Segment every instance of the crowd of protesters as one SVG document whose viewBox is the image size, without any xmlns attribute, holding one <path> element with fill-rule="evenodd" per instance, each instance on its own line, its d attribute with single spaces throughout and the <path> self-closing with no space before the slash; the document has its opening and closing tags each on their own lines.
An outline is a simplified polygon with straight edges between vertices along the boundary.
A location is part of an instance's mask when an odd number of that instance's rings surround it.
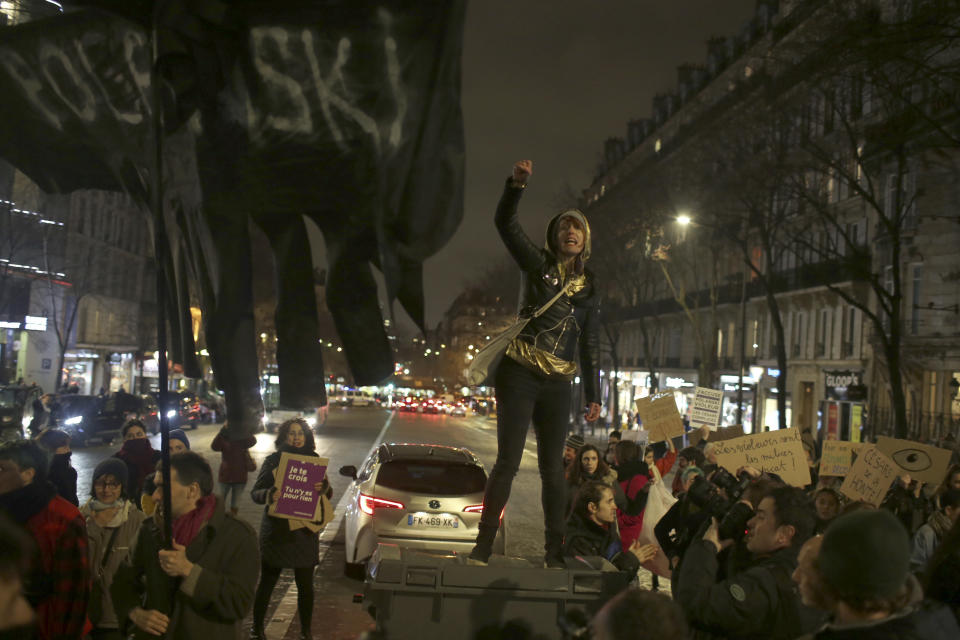
<svg viewBox="0 0 960 640">
<path fill-rule="evenodd" d="M 693 638 L 763 639 L 822 638 L 919 638 L 937 640 L 960 637 L 960 464 L 952 465 L 938 484 L 927 486 L 906 475 L 897 478 L 879 506 L 849 500 L 839 490 L 843 477 L 818 477 L 815 449 L 808 456 L 812 481 L 807 487 L 790 487 L 778 476 L 747 467 L 736 470 L 741 481 L 735 501 L 723 502 L 730 487 L 712 487 L 712 494 L 690 490 L 696 483 L 710 483 L 720 471 L 705 429 L 699 443 L 676 452 L 671 442 L 657 457 L 649 446 L 640 460 L 640 445 L 613 431 L 599 465 L 595 460 L 594 447 L 584 442 L 566 461 L 571 495 L 565 552 L 573 556 L 600 555 L 633 578 L 641 564 L 656 572 L 652 560 L 658 546 L 667 558 L 673 598 L 633 587 L 608 603 L 591 622 L 593 637 L 611 640 Z M 638 507 L 675 463 L 678 467 L 669 489 L 676 501 L 655 523 L 655 548 L 638 543 L 647 510 Z M 702 495 L 715 495 L 727 512 L 719 515 L 704 503 Z M 614 473 L 626 509 L 618 503 L 608 477 Z M 723 532 L 727 514 L 741 526 Z M 743 511 L 740 521 L 732 517 L 735 510 Z"/>
<path fill-rule="evenodd" d="M 240 638 L 242 623 L 252 610 L 257 614 L 250 638 L 264 638 L 263 619 L 269 597 L 282 567 L 295 568 L 302 637 L 311 637 L 313 567 L 318 563 L 319 526 L 304 526 L 292 532 L 287 521 L 265 516 L 259 539 L 254 529 L 237 515 L 237 495 L 245 489 L 248 473 L 257 467 L 248 450 L 257 442 L 252 436 L 234 440 L 224 427 L 210 447 L 221 455 L 218 493 L 210 462 L 194 450 L 182 429 L 170 430 L 170 482 L 171 546 L 164 541 L 163 477 L 159 451 L 153 449 L 143 423 L 133 419 L 124 425 L 120 450 L 96 464 L 89 487 L 77 487 L 77 471 L 70 465 L 70 435 L 55 429 L 43 429 L 32 438 L 0 444 L 0 639 L 79 640 L 118 640 L 122 638 Z M 300 419 L 281 424 L 276 442 L 277 452 L 266 459 L 252 496 L 256 503 L 272 502 L 273 475 L 282 451 L 316 455 L 309 426 Z M 332 496 L 326 479 L 314 489 Z"/>
</svg>

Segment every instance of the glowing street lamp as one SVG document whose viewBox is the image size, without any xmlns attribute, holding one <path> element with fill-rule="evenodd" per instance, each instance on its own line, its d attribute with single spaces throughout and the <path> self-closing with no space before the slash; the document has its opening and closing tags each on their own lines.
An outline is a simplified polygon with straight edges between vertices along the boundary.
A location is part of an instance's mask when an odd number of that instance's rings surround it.
<svg viewBox="0 0 960 640">
<path fill-rule="evenodd" d="M 681 214 L 677 216 L 676 221 L 679 225 L 684 226 L 689 225 L 692 221 L 691 217 L 686 214 Z"/>
</svg>

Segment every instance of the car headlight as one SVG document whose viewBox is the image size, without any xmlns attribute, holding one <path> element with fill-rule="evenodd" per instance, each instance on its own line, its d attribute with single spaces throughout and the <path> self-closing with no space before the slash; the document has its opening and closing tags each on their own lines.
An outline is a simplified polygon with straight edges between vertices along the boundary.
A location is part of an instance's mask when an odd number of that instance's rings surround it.
<svg viewBox="0 0 960 640">
<path fill-rule="evenodd" d="M 177 411 L 173 409 L 167 411 L 166 416 L 168 418 L 172 418 L 176 416 L 177 415 Z"/>
<path fill-rule="evenodd" d="M 74 416 L 64 421 L 64 425 L 75 425 L 80 424 L 83 420 L 83 416 Z"/>
<path fill-rule="evenodd" d="M 1 418 L 0 419 L 3 423 L 13 422 L 13 416 L 6 415 Z"/>
</svg>

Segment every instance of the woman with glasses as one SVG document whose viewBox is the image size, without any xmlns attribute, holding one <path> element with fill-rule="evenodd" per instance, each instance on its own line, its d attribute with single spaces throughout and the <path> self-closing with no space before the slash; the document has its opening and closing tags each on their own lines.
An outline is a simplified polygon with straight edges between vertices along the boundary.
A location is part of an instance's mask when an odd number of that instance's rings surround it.
<svg viewBox="0 0 960 640">
<path fill-rule="evenodd" d="M 80 509 L 86 521 L 91 573 L 93 580 L 88 608 L 88 615 L 94 627 L 90 637 L 94 640 L 121 640 L 119 625 L 109 594 L 110 585 L 118 568 L 133 547 L 142 522 L 147 518 L 129 497 L 127 465 L 121 460 L 112 456 L 98 464 L 93 473 L 91 497 Z"/>
</svg>

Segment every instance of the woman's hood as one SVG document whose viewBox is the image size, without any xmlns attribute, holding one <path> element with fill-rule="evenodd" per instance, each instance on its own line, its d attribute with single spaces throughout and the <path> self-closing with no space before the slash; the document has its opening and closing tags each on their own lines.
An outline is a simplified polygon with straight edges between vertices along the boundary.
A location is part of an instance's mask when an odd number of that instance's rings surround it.
<svg viewBox="0 0 960 640">
<path fill-rule="evenodd" d="M 565 217 L 573 217 L 581 224 L 584 229 L 584 248 L 580 256 L 582 263 L 589 259 L 591 251 L 591 233 L 589 224 L 584 214 L 580 211 L 576 209 L 568 209 L 555 216 L 549 223 L 547 227 L 545 248 L 557 257 L 559 254 L 556 244 L 557 227 L 561 219 Z"/>
</svg>

